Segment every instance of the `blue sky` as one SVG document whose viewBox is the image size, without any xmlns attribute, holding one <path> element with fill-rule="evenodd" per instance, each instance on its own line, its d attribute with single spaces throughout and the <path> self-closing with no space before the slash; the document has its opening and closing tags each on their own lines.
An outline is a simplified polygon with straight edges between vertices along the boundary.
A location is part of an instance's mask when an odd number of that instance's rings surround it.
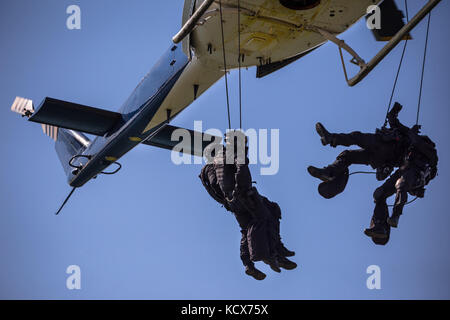
<svg viewBox="0 0 450 320">
<path fill-rule="evenodd" d="M 413 299 L 450 298 L 450 241 L 448 206 L 449 156 L 449 48 L 448 39 L 450 4 L 444 0 L 433 13 L 420 123 L 424 131 L 437 143 L 439 156 L 439 175 L 427 188 L 426 198 L 406 207 L 399 229 L 393 231 L 389 246 L 377 247 L 361 233 L 368 225 L 373 209 L 372 192 L 381 184 L 369 175 L 351 176 L 346 192 L 331 200 L 324 200 L 317 193 L 317 181 L 306 174 L 307 165 L 325 166 L 343 150 L 321 146 L 313 125 L 319 120 L 332 131 L 372 131 L 382 125 L 401 51 L 399 46 L 364 82 L 353 88 L 346 87 L 337 48 L 328 44 L 285 69 L 263 79 L 256 79 L 254 68 L 243 72 L 244 128 L 280 128 L 280 172 L 274 176 L 259 176 L 259 166 L 251 167 L 260 192 L 280 204 L 283 213 L 282 234 L 286 245 L 297 252 L 298 269 L 275 274 L 264 265 L 260 268 L 268 274 L 266 281 L 258 282 L 244 275 L 239 256 L 239 228 L 234 218 L 210 198 L 198 179 L 200 165 L 174 166 L 167 151 L 141 145 L 121 159 L 124 169 L 116 176 L 101 176 L 76 192 L 61 216 L 55 217 L 54 212 L 70 190 L 50 139 L 43 135 L 39 125 L 27 123 L 8 109 L 17 95 L 33 99 L 36 105 L 47 96 L 116 111 L 171 42 L 171 37 L 179 30 L 183 1 L 114 1 L 19 0 L 0 2 L 0 132 L 3 155 L 0 159 L 0 298 L 7 299 L 376 299 Z M 414 40 L 409 43 L 395 98 L 405 106 L 399 118 L 409 126 L 415 122 L 425 30 L 425 20 L 413 31 Z M 203 120 L 204 127 L 225 129 L 227 125 L 224 82 L 220 81 L 174 121 L 175 125 L 192 128 L 194 120 Z M 384 44 L 376 43 L 362 21 L 343 36 L 367 60 Z M 82 30 L 69 32 L 66 27 L 66 7 L 72 4 L 80 5 L 82 12 Z M 66 267 L 79 264 L 82 274 L 82 290 L 66 290 Z M 373 263 L 381 267 L 381 290 L 368 290 L 366 268 Z M 237 72 L 233 72 L 230 81 L 233 122 L 237 125 Z M 409 0 L 410 12 L 415 14 L 423 1 Z"/>
</svg>

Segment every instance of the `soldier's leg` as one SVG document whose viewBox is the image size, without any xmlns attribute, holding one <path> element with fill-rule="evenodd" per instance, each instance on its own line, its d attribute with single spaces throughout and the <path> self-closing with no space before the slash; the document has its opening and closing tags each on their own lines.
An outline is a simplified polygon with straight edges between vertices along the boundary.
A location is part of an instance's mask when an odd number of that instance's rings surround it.
<svg viewBox="0 0 450 320">
<path fill-rule="evenodd" d="M 249 211 L 251 211 L 255 219 L 261 220 L 264 219 L 268 219 L 271 215 L 270 211 L 268 207 L 264 201 L 264 197 L 261 196 L 256 188 L 253 187 L 249 192 L 248 194 L 248 198 L 243 200 L 245 200 L 245 201 Z"/>
<path fill-rule="evenodd" d="M 281 210 L 278 204 L 269 200 L 265 197 L 261 196 L 262 200 L 265 205 L 269 210 L 271 214 L 269 221 L 270 221 L 270 227 L 272 231 L 272 240 L 275 245 L 272 249 L 276 250 L 278 263 L 279 267 L 288 270 L 292 270 L 297 268 L 297 264 L 286 257 L 289 256 L 294 256 L 295 252 L 291 251 L 286 248 L 281 240 L 280 230 Z"/>
<path fill-rule="evenodd" d="M 295 252 L 288 250 L 284 245 L 282 241 L 280 231 L 281 209 L 277 203 L 272 202 L 270 203 L 271 219 L 271 228 L 273 231 L 273 240 L 275 245 L 273 250 L 276 250 L 277 254 L 278 263 L 279 267 L 288 270 L 292 270 L 297 268 L 297 264 L 287 258 L 295 255 Z"/>
<path fill-rule="evenodd" d="M 267 264 L 275 271 L 280 272 L 280 271 L 275 253 L 272 247 L 273 243 L 271 236 L 269 222 L 268 220 L 269 216 L 268 210 L 263 205 L 258 193 L 256 191 L 250 198 L 246 197 L 245 198 L 241 197 L 233 199 L 232 206 L 238 208 L 241 203 L 250 217 L 250 222 L 248 223 L 247 234 L 247 241 L 249 255 L 251 261 L 262 261 Z"/>
<path fill-rule="evenodd" d="M 373 219 L 375 223 L 387 221 L 386 220 L 389 215 L 389 212 L 387 202 L 387 198 L 395 194 L 396 189 L 395 188 L 396 177 L 391 177 L 380 187 L 375 190 L 373 197 L 374 197 L 375 207 L 373 215 Z"/>
<path fill-rule="evenodd" d="M 396 192 L 396 196 L 392 216 L 387 220 L 390 226 L 396 228 L 398 227 L 399 219 L 402 214 L 404 207 L 408 200 L 408 191 L 412 189 L 417 179 L 417 172 L 413 169 L 409 168 L 409 169 L 404 170 L 402 175 L 397 179 L 395 186 Z"/>
<path fill-rule="evenodd" d="M 249 266 L 253 265 L 253 263 L 250 258 L 249 249 L 247 239 L 247 229 L 241 229 L 241 233 L 240 250 L 240 257 L 242 262 L 244 266 Z"/>
<path fill-rule="evenodd" d="M 375 134 L 367 133 L 363 133 L 356 131 L 348 134 L 340 133 L 342 134 L 334 134 L 333 137 L 332 146 L 346 146 L 346 147 L 354 145 L 358 146 L 364 149 L 371 149 L 376 145 L 377 141 Z"/>
<path fill-rule="evenodd" d="M 284 257 L 290 257 L 295 255 L 295 252 L 293 251 L 288 250 L 284 245 L 281 238 L 280 226 L 281 216 L 281 209 L 278 204 L 267 199 L 266 197 L 262 196 L 263 200 L 263 201 L 267 207 L 268 207 L 271 214 L 272 219 L 272 223 L 274 230 L 275 235 L 276 233 L 277 239 L 277 249 L 279 256 Z"/>
<path fill-rule="evenodd" d="M 321 123 L 316 123 L 316 130 L 320 136 L 323 145 L 331 145 L 333 148 L 339 145 L 344 146 L 349 146 L 356 145 L 364 149 L 369 149 L 377 143 L 376 135 L 368 133 L 362 133 L 358 131 L 352 132 L 348 134 L 342 133 L 338 134 L 336 133 L 329 133 Z"/>
<path fill-rule="evenodd" d="M 234 214 L 237 221 L 241 229 L 241 233 L 242 235 L 240 243 L 240 256 L 244 266 L 246 266 L 252 263 L 250 259 L 249 250 L 247 239 L 247 234 L 248 228 L 251 222 L 251 217 L 249 217 L 249 215 L 242 212 L 235 212 Z"/>
<path fill-rule="evenodd" d="M 339 154 L 334 163 L 330 167 L 332 168 L 336 175 L 338 175 L 345 171 L 350 165 L 355 164 L 369 165 L 370 162 L 373 155 L 372 153 L 365 149 L 359 149 L 355 150 L 346 150 Z"/>
<path fill-rule="evenodd" d="M 388 232 L 386 224 L 387 218 L 389 217 L 389 213 L 387 203 L 387 199 L 391 196 L 396 193 L 395 184 L 402 171 L 398 170 L 381 186 L 375 190 L 373 197 L 375 202 L 375 207 L 371 221 L 371 227 L 363 232 L 369 236 L 373 238 L 379 238 L 384 239 L 388 237 Z"/>
<path fill-rule="evenodd" d="M 241 232 L 242 238 L 241 236 L 240 249 L 240 257 L 242 262 L 245 267 L 245 273 L 250 276 L 251 276 L 257 280 L 264 280 L 266 277 L 266 275 L 255 267 L 254 263 L 251 261 L 250 256 L 247 237 L 248 230 L 242 228 Z"/>
<path fill-rule="evenodd" d="M 368 165 L 373 157 L 373 154 L 367 150 L 363 149 L 356 150 L 345 150 L 336 158 L 335 162 L 330 165 L 326 167 L 321 169 L 313 166 L 308 167 L 308 171 L 312 176 L 317 178 L 323 181 L 328 181 L 332 180 L 347 171 L 348 167 L 353 164 L 361 164 Z"/>
<path fill-rule="evenodd" d="M 251 222 L 251 218 L 250 214 L 246 213 L 243 210 L 235 214 L 235 217 L 241 229 L 240 253 L 240 257 L 243 264 L 245 268 L 245 273 L 250 276 L 251 276 L 257 280 L 261 280 L 265 279 L 266 275 L 255 267 L 254 263 L 251 261 L 249 249 L 248 238 L 248 227 Z"/>
<path fill-rule="evenodd" d="M 255 241 L 257 241 L 259 247 L 267 247 L 268 251 L 262 261 L 267 264 L 276 272 L 281 272 L 278 262 L 278 253 L 277 248 L 278 238 L 278 234 L 275 233 L 273 225 L 273 220 L 271 217 L 271 213 L 262 196 L 258 192 L 256 188 L 252 188 L 248 199 L 249 209 L 253 214 L 255 222 L 255 230 L 260 230 L 256 235 L 258 236 L 259 240 L 255 237 Z M 252 251 L 250 249 L 252 260 Z"/>
<path fill-rule="evenodd" d="M 261 201 L 263 205 L 267 211 L 269 215 L 267 219 L 268 230 L 268 235 L 270 243 L 269 245 L 271 252 L 271 256 L 278 258 L 280 257 L 280 253 L 278 249 L 281 240 L 280 231 L 280 227 L 281 211 L 278 205 L 276 205 L 276 208 L 274 203 L 268 203 L 264 200 L 268 200 L 267 198 L 260 196 Z"/>
</svg>

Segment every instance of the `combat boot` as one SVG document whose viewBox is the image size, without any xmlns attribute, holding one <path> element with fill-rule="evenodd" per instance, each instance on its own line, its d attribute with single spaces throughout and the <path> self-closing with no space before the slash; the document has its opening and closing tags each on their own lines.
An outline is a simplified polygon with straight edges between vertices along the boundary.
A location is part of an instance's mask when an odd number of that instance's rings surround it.
<svg viewBox="0 0 450 320">
<path fill-rule="evenodd" d="M 330 167 L 326 167 L 321 169 L 313 166 L 309 166 L 307 169 L 308 173 L 312 176 L 319 179 L 324 182 L 330 181 L 334 179 L 335 177 Z"/>
<path fill-rule="evenodd" d="M 281 240 L 278 248 L 278 252 L 280 255 L 281 256 L 286 257 L 290 257 L 295 256 L 295 252 L 293 251 L 291 251 L 285 247 L 283 243 L 282 244 Z"/>
<path fill-rule="evenodd" d="M 320 137 L 321 137 L 321 141 L 323 145 L 323 146 L 330 145 L 334 147 L 336 146 L 334 145 L 333 144 L 333 135 L 327 131 L 323 125 L 319 122 L 316 125 L 316 130 Z"/>
<path fill-rule="evenodd" d="M 366 235 L 369 237 L 375 238 L 384 239 L 388 238 L 388 233 L 386 229 L 380 224 L 376 224 L 372 227 L 364 230 L 365 235 Z"/>
<path fill-rule="evenodd" d="M 278 261 L 276 258 L 270 258 L 272 259 L 263 260 L 264 263 L 270 266 L 270 268 L 274 271 L 278 273 L 282 272 L 281 271 Z"/>
<path fill-rule="evenodd" d="M 245 268 L 245 273 L 255 279 L 260 281 L 265 279 L 266 278 L 266 274 L 265 274 L 259 270 L 253 265 L 247 265 Z"/>
<path fill-rule="evenodd" d="M 296 268 L 297 268 L 297 264 L 294 262 L 284 257 L 278 259 L 279 267 L 280 267 L 287 270 L 292 270 Z"/>
<path fill-rule="evenodd" d="M 399 227 L 398 226 L 400 215 L 395 215 L 393 214 L 392 216 L 387 218 L 387 222 L 391 227 L 395 228 Z"/>
</svg>

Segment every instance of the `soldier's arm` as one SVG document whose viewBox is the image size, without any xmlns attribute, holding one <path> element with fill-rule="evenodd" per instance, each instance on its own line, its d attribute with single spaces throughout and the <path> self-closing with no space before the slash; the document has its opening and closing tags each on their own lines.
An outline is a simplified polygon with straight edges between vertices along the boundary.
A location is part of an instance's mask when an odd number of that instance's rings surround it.
<svg viewBox="0 0 450 320">
<path fill-rule="evenodd" d="M 390 112 L 388 113 L 387 117 L 390 127 L 393 128 L 398 129 L 401 133 L 405 134 L 405 135 L 409 133 L 410 129 L 406 126 L 401 123 L 398 119 L 398 115 L 401 110 L 402 110 L 403 106 L 397 102 L 394 105 L 394 106 Z"/>
</svg>

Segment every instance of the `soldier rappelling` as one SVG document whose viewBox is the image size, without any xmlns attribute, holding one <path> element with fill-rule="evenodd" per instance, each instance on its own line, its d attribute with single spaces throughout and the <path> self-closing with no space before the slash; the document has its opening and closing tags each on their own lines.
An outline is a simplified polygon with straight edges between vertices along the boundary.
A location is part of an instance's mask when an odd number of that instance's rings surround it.
<svg viewBox="0 0 450 320">
<path fill-rule="evenodd" d="M 408 141 L 408 148 L 403 161 L 399 169 L 380 187 L 374 192 L 375 207 L 371 227 L 365 230 L 365 234 L 373 238 L 384 239 L 389 239 L 390 227 L 398 228 L 399 219 L 403 212 L 403 209 L 408 200 L 408 193 L 419 198 L 423 198 L 425 194 L 425 187 L 430 181 L 436 177 L 438 160 L 436 145 L 428 136 L 420 135 L 420 126 L 416 125 L 411 128 L 409 128 L 400 123 L 397 116 L 402 107 L 398 103 L 388 115 L 388 120 L 391 128 L 398 130 L 402 135 L 407 137 Z M 396 195 L 391 217 L 389 217 L 388 207 L 386 203 L 386 199 L 394 194 Z"/>
<path fill-rule="evenodd" d="M 316 123 L 316 132 L 320 135 L 321 141 L 324 146 L 329 145 L 333 147 L 342 146 L 348 147 L 354 145 L 359 146 L 361 149 L 353 150 L 345 150 L 337 157 L 335 162 L 324 168 L 319 168 L 312 166 L 308 167 L 308 172 L 314 177 L 323 181 L 319 187 L 319 193 L 327 199 L 331 198 L 344 191 L 349 177 L 349 167 L 353 164 L 358 164 L 369 165 L 376 170 L 376 174 L 377 180 L 382 181 L 386 179 L 392 172 L 393 168 L 401 166 L 408 146 L 408 137 L 395 127 L 388 128 L 385 126 L 374 133 L 362 133 L 358 131 L 347 134 L 343 133 L 329 133 L 321 123 Z M 398 102 L 390 113 L 391 117 L 397 117 L 400 104 Z"/>
<path fill-rule="evenodd" d="M 276 272 L 281 272 L 280 267 L 290 271 L 298 266 L 287 258 L 296 254 L 287 249 L 281 241 L 280 230 L 281 209 L 277 204 L 260 195 L 257 190 L 252 184 L 252 178 L 248 167 L 249 161 L 247 156 L 246 137 L 239 130 L 227 134 L 226 147 L 219 145 L 213 145 L 204 151 L 208 161 L 201 172 L 200 177 L 209 194 L 229 211 L 233 213 L 241 229 L 240 257 L 245 267 L 246 274 L 258 280 L 262 280 L 267 276 L 255 267 L 254 262 L 261 261 L 267 264 Z"/>
<path fill-rule="evenodd" d="M 374 134 L 355 132 L 348 134 L 329 133 L 322 124 L 318 123 L 316 129 L 321 138 L 322 144 L 334 147 L 341 145 L 345 146 L 356 145 L 362 148 L 357 150 L 347 150 L 341 153 L 333 164 L 321 169 L 312 166 L 308 167 L 308 172 L 313 176 L 323 181 L 319 187 L 319 193 L 326 198 L 331 198 L 344 191 L 349 175 L 349 166 L 353 164 L 363 164 L 372 166 L 376 171 L 377 180 L 382 181 L 388 178 L 383 185 L 374 192 L 374 199 L 376 204 L 369 228 L 364 231 L 376 244 L 385 245 L 389 240 L 391 227 L 396 228 L 409 194 L 420 198 L 424 197 L 425 187 L 437 174 L 437 165 L 438 159 L 435 145 L 428 136 L 419 135 L 420 126 L 416 125 L 411 128 L 405 126 L 397 119 L 402 107 L 399 103 L 396 103 L 387 116 L 389 128 L 385 125 Z M 386 199 L 395 193 L 396 197 L 392 215 L 390 218 Z M 390 176 L 394 168 L 400 168 Z"/>
</svg>

